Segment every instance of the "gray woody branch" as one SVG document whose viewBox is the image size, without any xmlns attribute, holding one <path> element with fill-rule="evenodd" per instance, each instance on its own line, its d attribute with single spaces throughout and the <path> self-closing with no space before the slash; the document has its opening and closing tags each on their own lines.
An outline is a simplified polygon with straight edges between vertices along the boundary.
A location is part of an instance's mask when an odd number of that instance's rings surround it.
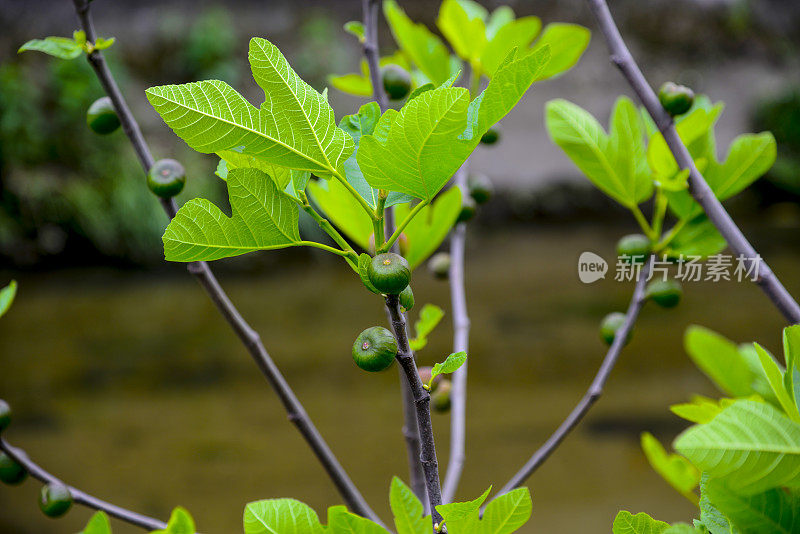
<svg viewBox="0 0 800 534">
<path fill-rule="evenodd" d="M 616 363 L 630 333 L 646 300 L 645 293 L 645 285 L 655 256 L 650 256 L 645 264 L 639 271 L 638 278 L 626 315 L 623 325 L 618 329 L 597 373 L 590 386 L 583 397 L 568 416 L 550 437 L 532 456 L 528 461 L 508 482 L 499 492 L 498 496 L 504 494 L 521 485 L 535 472 L 577 426 L 602 394 L 605 385 Z"/>
<path fill-rule="evenodd" d="M 386 305 L 390 315 L 391 323 L 398 345 L 398 352 L 396 358 L 409 384 L 416 412 L 421 448 L 420 460 L 423 467 L 430 508 L 434 524 L 441 523 L 442 519 L 435 506 L 442 504 L 442 499 L 435 445 L 430 410 L 430 393 L 424 388 L 418 372 L 413 352 L 410 348 L 409 343 L 405 315 L 401 313 L 398 295 L 387 295 L 386 300 Z"/>
<path fill-rule="evenodd" d="M 443 499 L 446 504 L 453 501 L 462 474 L 465 457 L 467 369 L 467 361 L 452 375 L 450 453 L 443 485 Z M 451 236 L 450 248 L 451 264 L 449 274 L 453 328 L 453 352 L 468 352 L 470 323 L 467 308 L 464 274 L 465 267 L 466 221 L 457 224 Z M 462 195 L 469 195 L 466 182 L 469 159 L 455 174 L 455 185 L 461 188 Z"/>
<path fill-rule="evenodd" d="M 58 483 L 65 485 L 69 490 L 74 502 L 92 509 L 104 511 L 111 516 L 150 531 L 166 529 L 167 524 L 157 519 L 134 512 L 99 499 L 76 488 L 65 484 L 59 479 L 42 468 L 30 459 L 24 451 L 11 445 L 0 437 L 0 449 L 16 462 L 25 468 L 30 475 L 45 484 Z"/>
<path fill-rule="evenodd" d="M 420 440 L 415 407 L 410 388 L 401 371 L 400 376 L 404 422 L 402 430 L 406 444 L 409 468 L 409 480 L 410 486 L 415 495 L 424 503 L 427 510 L 426 486 L 423 469 L 420 460 Z M 362 0 L 364 35 L 362 47 L 368 66 L 370 79 L 373 89 L 374 99 L 378 104 L 382 114 L 388 107 L 388 98 L 383 86 L 380 72 L 378 38 L 378 19 L 380 4 L 377 0 Z M 391 235 L 395 232 L 394 209 L 390 207 L 384 211 L 386 235 Z M 394 252 L 399 253 L 399 246 L 396 241 L 392 248 Z"/>
<path fill-rule="evenodd" d="M 767 263 L 763 261 L 719 201 L 697 168 L 688 150 L 680 138 L 669 115 L 662 107 L 654 91 L 648 83 L 627 47 L 615 23 L 605 0 L 587 0 L 605 38 L 611 55 L 611 60 L 620 70 L 655 122 L 677 162 L 682 169 L 689 169 L 689 190 L 694 199 L 701 205 L 707 216 L 727 242 L 734 253 L 746 259 L 749 265 L 758 275 L 756 282 L 788 321 L 791 325 L 800 322 L 800 307 L 771 270 Z"/>
<path fill-rule="evenodd" d="M 187 265 L 188 271 L 195 276 L 223 316 L 240 339 L 282 402 L 290 420 L 295 425 L 318 459 L 349 507 L 356 513 L 380 523 L 379 519 L 366 502 L 310 419 L 302 405 L 266 350 L 258 335 L 236 309 L 205 262 L 194 262 Z M 93 51 L 87 57 L 100 82 L 113 103 L 126 134 L 129 138 L 146 174 L 154 161 L 137 123 L 130 111 L 100 51 Z M 96 36 L 88 0 L 72 0 L 88 41 L 95 42 Z M 173 218 L 178 208 L 173 199 L 161 199 L 163 207 L 169 218 Z"/>
</svg>

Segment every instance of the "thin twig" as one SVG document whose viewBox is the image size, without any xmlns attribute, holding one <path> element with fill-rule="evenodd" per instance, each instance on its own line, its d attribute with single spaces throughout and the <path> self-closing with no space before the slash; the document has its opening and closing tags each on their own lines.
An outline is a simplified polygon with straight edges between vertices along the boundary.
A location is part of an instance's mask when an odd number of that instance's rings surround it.
<svg viewBox="0 0 800 534">
<path fill-rule="evenodd" d="M 451 427 L 449 459 L 443 485 L 443 502 L 448 503 L 453 501 L 462 474 L 465 457 L 467 369 L 467 361 L 452 376 L 451 403 Z M 451 296 L 452 318 L 454 334 L 453 339 L 453 352 L 468 352 L 470 321 L 467 311 L 466 293 L 464 280 L 465 262 L 466 222 L 457 223 L 451 237 L 450 248 L 451 264 L 449 274 L 449 281 Z M 454 182 L 456 187 L 460 187 L 463 195 L 469 194 L 466 182 L 468 161 L 456 172 Z"/>
<path fill-rule="evenodd" d="M 378 15 L 380 3 L 376 0 L 362 0 L 363 19 L 364 29 L 364 39 L 362 44 L 363 50 L 369 69 L 370 78 L 373 89 L 373 95 L 375 100 L 378 104 L 382 113 L 386 111 L 388 107 L 388 98 L 383 86 L 381 76 L 379 63 L 378 28 Z"/>
<path fill-rule="evenodd" d="M 605 385 L 614 367 L 645 301 L 645 289 L 648 276 L 655 256 L 651 255 L 639 271 L 638 277 L 632 297 L 626 313 L 625 321 L 617 331 L 613 341 L 607 352 L 597 373 L 590 386 L 583 397 L 567 417 L 550 437 L 532 456 L 528 461 L 509 481 L 496 496 L 502 495 L 523 484 L 545 461 L 577 426 L 602 394 Z"/>
<path fill-rule="evenodd" d="M 310 419 L 302 405 L 266 350 L 258 335 L 236 309 L 205 262 L 194 262 L 187 265 L 188 271 L 195 276 L 223 316 L 240 339 L 282 402 L 290 420 L 297 428 L 307 442 L 349 507 L 356 513 L 380 523 L 379 519 L 366 502 Z M 88 55 L 89 62 L 114 105 L 125 132 L 128 136 L 146 173 L 153 164 L 152 156 L 135 119 L 131 113 L 100 51 L 94 51 Z M 94 42 L 96 38 L 88 0 L 73 0 L 79 19 L 89 41 Z M 165 211 L 171 219 L 177 211 L 174 200 L 162 200 Z"/>
<path fill-rule="evenodd" d="M 398 344 L 398 352 L 396 358 L 404 373 L 411 392 L 415 407 L 421 447 L 420 461 L 423 467 L 429 502 L 434 524 L 441 522 L 441 517 L 435 506 L 442 504 L 441 491 L 433 430 L 431 421 L 430 402 L 430 393 L 424 388 L 420 378 L 413 353 L 409 345 L 406 317 L 401 313 L 398 295 L 387 295 L 386 300 L 386 305 L 389 311 L 392 328 Z"/>
<path fill-rule="evenodd" d="M 424 472 L 420 459 L 420 439 L 413 396 L 409 385 L 400 369 L 400 377 L 404 422 L 402 431 L 406 444 L 409 468 L 409 483 L 413 492 L 423 503 L 427 512 L 428 503 Z M 378 19 L 380 4 L 377 0 L 362 0 L 362 10 L 364 30 L 363 52 L 368 66 L 369 74 L 373 90 L 373 98 L 377 102 L 382 113 L 388 109 L 388 97 L 384 89 L 380 74 L 378 36 Z M 384 221 L 384 234 L 391 237 L 396 230 L 393 206 L 383 211 Z M 394 252 L 399 254 L 399 244 L 395 241 L 390 249 Z M 375 242 L 376 248 L 380 245 L 376 234 Z M 387 315 L 391 313 L 387 306 Z"/>
<path fill-rule="evenodd" d="M 639 98 L 658 127 L 678 164 L 683 169 L 689 169 L 689 190 L 694 199 L 701 205 L 706 214 L 737 256 L 745 258 L 757 276 L 756 282 L 788 321 L 793 324 L 800 322 L 800 307 L 749 242 L 717 198 L 697 168 L 688 150 L 678 135 L 671 118 L 661 105 L 654 91 L 648 83 L 625 43 L 615 23 L 605 0 L 587 0 L 596 18 L 610 50 L 611 60 L 620 70 Z"/>
<path fill-rule="evenodd" d="M 64 485 L 68 488 L 74 502 L 95 510 L 102 510 L 111 516 L 149 531 L 166 529 L 167 524 L 157 519 L 137 513 L 107 502 L 88 494 L 77 488 L 68 485 L 32 461 L 24 451 L 11 445 L 0 437 L 0 449 L 17 463 L 24 467 L 29 474 L 36 479 L 46 484 L 57 483 Z"/>
</svg>

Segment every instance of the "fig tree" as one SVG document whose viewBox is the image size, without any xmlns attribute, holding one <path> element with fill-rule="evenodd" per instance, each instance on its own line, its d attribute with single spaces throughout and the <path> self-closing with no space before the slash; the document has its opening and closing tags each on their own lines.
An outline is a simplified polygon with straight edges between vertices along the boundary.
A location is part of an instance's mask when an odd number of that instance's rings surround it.
<svg viewBox="0 0 800 534">
<path fill-rule="evenodd" d="M 410 93 L 411 87 L 411 76 L 407 71 L 398 65 L 394 64 L 388 64 L 381 68 L 382 83 L 387 94 L 391 100 L 399 100 L 404 98 Z"/>
<path fill-rule="evenodd" d="M 148 186 L 153 193 L 162 198 L 170 198 L 180 193 L 184 186 L 186 177 L 184 168 L 179 162 L 173 159 L 161 159 L 155 163 L 148 172 L 147 181 Z"/>
<path fill-rule="evenodd" d="M 661 87 L 658 94 L 660 103 L 671 116 L 677 116 L 686 113 L 693 105 L 695 96 L 693 91 L 689 88 L 685 86 L 676 84 L 672 82 L 666 82 Z"/>
<path fill-rule="evenodd" d="M 397 295 L 407 287 L 410 281 L 411 275 L 411 271 L 407 260 L 399 255 L 391 252 L 377 255 L 372 260 L 368 267 L 367 273 L 370 281 L 379 292 L 386 294 Z"/>
<path fill-rule="evenodd" d="M 100 135 L 106 135 L 114 132 L 120 127 L 121 123 L 110 98 L 106 96 L 98 99 L 91 104 L 87 111 L 87 123 L 91 130 Z"/>
<path fill-rule="evenodd" d="M 0 452 L 0 481 L 6 484 L 12 485 L 19 484 L 27 478 L 28 473 L 26 469 L 21 465 L 4 453 Z"/>
<path fill-rule="evenodd" d="M 367 329 L 360 333 L 355 341 L 352 350 L 353 359 L 357 366 L 365 371 L 374 372 L 385 370 L 391 365 L 394 360 L 398 350 L 396 339 L 390 331 L 382 327 L 376 326 Z"/>
<path fill-rule="evenodd" d="M 485 134 L 481 138 L 480 143 L 488 145 L 494 145 L 499 139 L 500 135 L 498 130 L 494 128 L 489 128 Z"/>
<path fill-rule="evenodd" d="M 54 482 L 44 486 L 41 491 L 39 501 L 39 506 L 43 513 L 48 516 L 54 518 L 62 516 L 71 508 L 73 501 L 69 488 L 63 484 L 58 482 Z"/>
<path fill-rule="evenodd" d="M 449 276 L 449 271 L 451 264 L 451 258 L 449 253 L 445 252 L 438 252 L 432 256 L 428 262 L 428 268 L 435 277 L 439 279 L 447 279 Z"/>
<path fill-rule="evenodd" d="M 402 307 L 406 311 L 411 310 L 414 306 L 415 300 L 412 289 L 409 284 L 399 295 L 399 300 Z"/>
<path fill-rule="evenodd" d="M 491 198 L 494 189 L 491 180 L 485 174 L 470 174 L 468 180 L 468 186 L 470 195 L 477 204 L 484 204 Z"/>
<path fill-rule="evenodd" d="M 666 308 L 671 308 L 676 306 L 680 301 L 683 293 L 681 284 L 678 281 L 669 279 L 671 280 L 656 280 L 652 281 L 648 284 L 645 292 L 645 296 L 660 306 Z"/>
<path fill-rule="evenodd" d="M 451 407 L 451 392 L 452 386 L 450 380 L 444 378 L 431 396 L 431 408 L 438 413 L 448 413 Z"/>
<path fill-rule="evenodd" d="M 470 196 L 465 196 L 462 200 L 462 207 L 460 212 L 457 218 L 457 223 L 464 222 L 471 220 L 475 216 L 477 209 L 477 204 L 475 200 Z"/>
<path fill-rule="evenodd" d="M 651 243 L 649 239 L 642 234 L 629 234 L 621 238 L 617 244 L 617 253 L 619 257 L 623 257 L 626 261 L 634 263 L 643 263 L 651 249 Z"/>
<path fill-rule="evenodd" d="M 620 312 L 612 312 L 605 316 L 601 322 L 600 331 L 600 335 L 602 339 L 606 344 L 611 345 L 615 337 L 617 332 L 625 322 L 626 316 Z M 625 345 L 631 340 L 632 330 L 625 339 Z"/>
</svg>

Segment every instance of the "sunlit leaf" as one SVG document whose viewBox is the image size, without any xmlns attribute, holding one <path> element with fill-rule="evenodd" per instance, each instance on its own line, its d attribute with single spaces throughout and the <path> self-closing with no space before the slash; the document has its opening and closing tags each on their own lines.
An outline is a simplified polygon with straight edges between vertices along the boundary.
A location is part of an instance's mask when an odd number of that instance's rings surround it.
<svg viewBox="0 0 800 534">
<path fill-rule="evenodd" d="M 397 477 L 393 477 L 390 489 L 390 505 L 394 518 L 397 534 L 420 534 L 424 532 L 432 531 L 432 522 L 430 518 L 423 516 L 423 505 L 410 489 Z"/>
<path fill-rule="evenodd" d="M 326 531 L 332 534 L 387 534 L 387 530 L 370 520 L 349 512 L 345 506 L 334 506 L 328 508 L 328 523 L 326 527 Z"/>
<path fill-rule="evenodd" d="M 705 486 L 709 502 L 722 513 L 727 520 L 735 526 L 735 532 L 767 534 L 795 534 L 800 531 L 800 492 L 796 489 L 773 488 L 761 493 L 750 495 L 745 495 L 732 490 L 724 484 L 715 480 L 710 480 Z"/>
<path fill-rule="evenodd" d="M 0 317 L 2 317 L 9 309 L 13 303 L 17 292 L 17 284 L 16 280 L 11 280 L 8 286 L 6 286 L 0 290 Z"/>
<path fill-rule="evenodd" d="M 781 485 L 800 486 L 800 424 L 792 421 L 769 404 L 750 400 L 737 400 L 723 410 L 709 423 L 693 426 L 678 436 L 673 445 L 676 450 L 685 456 L 700 470 L 708 472 L 711 477 L 722 480 L 732 489 L 747 494 L 753 494 Z"/>
<path fill-rule="evenodd" d="M 174 509 L 168 522 L 167 529 L 155 531 L 151 534 L 195 534 L 195 524 L 190 514 L 184 509 L 179 507 Z"/>
<path fill-rule="evenodd" d="M 456 53 L 462 58 L 475 63 L 481 55 L 486 44 L 486 30 L 485 23 L 488 13 L 484 7 L 471 0 L 442 0 L 437 21 L 437 25 Z"/>
<path fill-rule="evenodd" d="M 253 38 L 250 42 L 250 62 L 254 77 L 265 93 L 265 100 L 260 108 L 255 108 L 230 86 L 221 81 L 209 81 L 154 87 L 147 90 L 148 99 L 169 126 L 190 146 L 199 152 L 208 153 L 234 149 L 238 152 L 256 157 L 268 163 L 299 170 L 306 170 L 325 177 L 339 170 L 354 148 L 353 140 L 336 126 L 332 108 L 324 97 L 300 79 L 277 48 L 265 39 Z"/>
<path fill-rule="evenodd" d="M 274 182 L 262 172 L 255 169 L 236 169 L 229 172 L 227 184 L 233 216 L 227 217 L 217 206 L 205 199 L 194 199 L 183 205 L 168 226 L 163 237 L 165 256 L 168 261 L 188 262 L 201 260 L 208 261 L 234 256 L 257 250 L 279 249 L 298 244 L 300 240 L 298 226 L 298 206 L 278 190 Z"/>
<path fill-rule="evenodd" d="M 722 336 L 710 330 L 700 326 L 692 325 L 687 329 L 684 339 L 684 347 L 689 355 L 698 367 L 702 371 L 725 393 L 732 396 L 746 396 L 752 393 L 752 373 L 747 363 L 742 356 L 736 344 Z"/>
<path fill-rule="evenodd" d="M 62 37 L 49 36 L 44 39 L 36 39 L 28 41 L 18 49 L 18 54 L 27 51 L 39 51 L 58 58 L 70 60 L 78 57 L 83 51 L 81 45 L 73 39 Z"/>
<path fill-rule="evenodd" d="M 658 440 L 647 431 L 641 434 L 641 446 L 649 463 L 659 475 L 678 492 L 697 503 L 697 497 L 693 492 L 699 483 L 701 474 L 686 458 L 667 452 Z"/>
<path fill-rule="evenodd" d="M 112 534 L 110 522 L 108 517 L 104 511 L 98 511 L 92 516 L 81 534 Z"/>
<path fill-rule="evenodd" d="M 602 127 L 593 116 L 575 104 L 559 99 L 548 102 L 546 108 L 546 126 L 553 141 L 564 150 L 570 158 L 598 188 L 628 208 L 632 208 L 652 196 L 653 187 L 647 168 L 644 150 L 643 128 L 640 117 L 631 100 L 620 96 L 612 113 L 610 134 L 606 134 Z"/>
<path fill-rule="evenodd" d="M 244 534 L 288 534 L 292 533 L 315 534 L 322 534 L 324 530 L 315 511 L 303 503 L 292 499 L 274 499 L 254 502 L 247 504 L 244 514 Z"/>
<path fill-rule="evenodd" d="M 427 337 L 440 322 L 444 315 L 444 311 L 440 308 L 432 304 L 425 304 L 419 312 L 419 317 L 414 326 L 415 330 L 415 338 L 409 341 L 412 350 L 417 351 L 425 347 L 427 343 Z"/>
<path fill-rule="evenodd" d="M 432 383 L 435 377 L 442 374 L 450 374 L 454 372 L 466 362 L 467 358 L 466 352 L 462 351 L 461 352 L 453 353 L 448 356 L 444 362 L 435 364 L 431 371 L 431 378 L 429 384 Z"/>
<path fill-rule="evenodd" d="M 784 371 L 775 360 L 771 354 L 757 343 L 754 346 L 767 379 L 773 392 L 785 414 L 795 421 L 800 422 L 800 414 L 791 394 L 786 388 L 784 378 Z"/>
<path fill-rule="evenodd" d="M 615 518 L 613 523 L 612 530 L 613 534 L 661 534 L 669 527 L 668 523 L 656 520 L 645 513 L 638 513 L 634 515 L 627 511 L 620 511 Z"/>
</svg>

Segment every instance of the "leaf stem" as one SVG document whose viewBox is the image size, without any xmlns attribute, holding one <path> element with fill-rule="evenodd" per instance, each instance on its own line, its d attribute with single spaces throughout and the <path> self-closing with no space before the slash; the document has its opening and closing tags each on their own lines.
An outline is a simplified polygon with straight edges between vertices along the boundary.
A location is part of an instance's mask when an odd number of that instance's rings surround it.
<svg viewBox="0 0 800 534">
<path fill-rule="evenodd" d="M 656 238 L 654 232 L 638 205 L 635 205 L 630 208 L 630 210 L 634 216 L 647 237 L 653 242 Z"/>
<path fill-rule="evenodd" d="M 655 253 L 661 252 L 675 237 L 682 228 L 688 223 L 689 219 L 687 218 L 682 218 L 667 232 L 653 249 Z"/>
<path fill-rule="evenodd" d="M 382 246 L 385 240 L 385 229 L 384 225 L 385 207 L 388 194 L 386 190 L 381 189 L 379 195 L 375 212 L 378 219 L 373 221 L 374 239 L 376 252 Z"/>
<path fill-rule="evenodd" d="M 372 220 L 376 220 L 377 217 L 373 208 L 367 202 L 355 189 L 346 179 L 339 171 L 335 171 L 333 175 L 350 193 L 359 203 Z"/>
<path fill-rule="evenodd" d="M 667 204 L 667 199 L 661 187 L 656 187 L 656 194 L 654 202 L 654 211 L 652 223 L 653 232 L 657 239 L 661 237 L 664 219 L 666 214 Z"/>
<path fill-rule="evenodd" d="M 421 201 L 413 208 L 399 225 L 391 236 L 381 248 L 381 251 L 384 252 L 390 248 L 395 243 L 402 233 L 405 228 L 416 215 L 426 206 L 430 203 L 430 199 L 426 199 Z"/>
<path fill-rule="evenodd" d="M 325 232 L 340 246 L 349 265 L 357 272 L 357 267 L 358 255 L 352 247 L 328 220 L 319 214 L 310 203 L 306 194 L 302 191 L 298 193 L 300 197 L 299 199 L 285 192 L 283 194 L 298 204 L 318 225 Z"/>
</svg>

